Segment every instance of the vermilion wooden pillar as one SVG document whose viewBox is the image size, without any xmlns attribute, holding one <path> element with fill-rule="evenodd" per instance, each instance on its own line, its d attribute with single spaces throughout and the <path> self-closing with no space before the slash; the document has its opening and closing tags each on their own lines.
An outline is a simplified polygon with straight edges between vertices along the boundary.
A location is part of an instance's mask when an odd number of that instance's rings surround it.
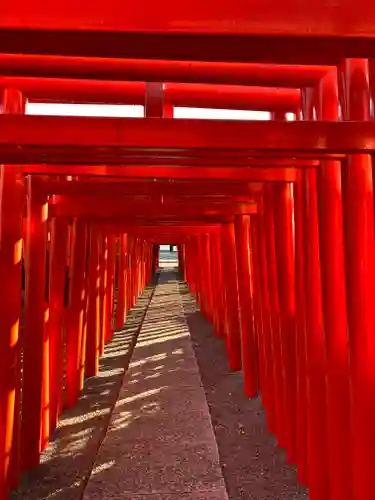
<svg viewBox="0 0 375 500">
<path fill-rule="evenodd" d="M 199 286 L 199 264 L 197 248 L 197 241 L 195 236 L 190 236 L 190 248 L 189 250 L 191 266 L 192 288 L 192 293 L 193 293 L 198 304 L 200 299 L 199 294 L 200 293 Z"/>
<path fill-rule="evenodd" d="M 153 255 L 154 249 L 154 245 L 150 243 L 148 249 L 148 282 L 151 283 L 153 275 L 154 275 L 154 260 Z"/>
<path fill-rule="evenodd" d="M 221 255 L 220 234 L 216 231 L 210 234 L 211 269 L 213 294 L 213 321 L 216 335 L 222 337 L 225 335 L 225 320 L 223 294 L 222 274 L 221 263 Z"/>
<path fill-rule="evenodd" d="M 304 173 L 304 184 L 305 188 L 304 195 L 305 246 L 304 251 L 305 258 L 306 322 L 306 343 L 307 359 L 308 431 L 307 435 L 308 463 L 308 477 L 309 493 L 311 500 L 320 499 L 329 500 L 329 483 L 327 433 L 326 370 L 326 356 L 323 332 L 319 240 L 316 176 L 316 171 L 308 168 Z"/>
<path fill-rule="evenodd" d="M 369 500 L 374 498 L 375 463 L 373 457 L 373 451 L 375 447 L 375 346 L 374 310 L 373 299 L 375 294 L 374 255 L 374 203 L 372 165 L 371 156 L 358 154 L 349 156 L 343 168 L 343 189 L 346 275 L 347 283 L 347 315 L 349 331 L 351 374 L 353 433 L 353 490 L 355 500 Z M 350 59 L 345 61 L 341 70 L 341 80 L 342 86 L 341 99 L 344 120 L 370 120 L 370 106 L 368 76 L 368 61 L 359 59 Z"/>
<path fill-rule="evenodd" d="M 212 268 L 210 247 L 210 243 L 211 237 L 209 233 L 203 233 L 203 248 L 205 260 L 205 273 L 207 292 L 207 312 L 209 320 L 213 323 L 213 285 Z"/>
<path fill-rule="evenodd" d="M 90 232 L 90 246 L 89 255 L 88 278 L 89 283 L 88 290 L 88 310 L 87 323 L 86 346 L 86 352 L 85 373 L 86 377 L 96 376 L 98 374 L 100 349 L 100 329 L 101 325 L 100 318 L 100 258 L 99 239 L 100 235 L 97 227 L 91 225 Z"/>
<path fill-rule="evenodd" d="M 139 293 L 140 273 L 141 251 L 141 247 L 139 238 L 135 238 L 135 245 L 134 254 L 135 258 L 134 267 L 134 287 L 133 302 L 132 306 L 134 307 L 138 297 Z"/>
<path fill-rule="evenodd" d="M 135 253 L 136 247 L 136 241 L 133 236 L 129 235 L 128 238 L 128 256 L 127 277 L 128 285 L 126 294 L 127 298 L 127 304 L 126 311 L 129 311 L 133 306 L 135 302 L 135 275 L 136 257 Z"/>
<path fill-rule="evenodd" d="M 160 248 L 159 245 L 154 244 L 153 247 L 153 273 L 157 272 L 159 265 L 159 252 Z"/>
<path fill-rule="evenodd" d="M 113 325 L 114 303 L 114 290 L 115 268 L 116 246 L 115 248 L 116 238 L 112 235 L 108 235 L 108 248 L 107 271 L 107 276 L 106 299 L 106 320 L 107 324 L 106 329 L 106 342 L 110 341 L 113 335 Z"/>
<path fill-rule="evenodd" d="M 0 304 L 1 309 L 0 336 L 0 354 L 1 358 L 0 367 L 0 498 L 6 498 L 9 489 L 16 486 L 18 482 L 20 465 L 20 456 L 19 452 L 20 438 L 20 345 L 19 333 L 21 315 L 22 279 L 22 221 L 24 206 L 25 185 L 23 173 L 19 167 L 1 165 L 0 170 Z M 21 93 L 12 89 L 7 89 L 1 95 L 2 113 L 24 113 L 24 99 Z"/>
<path fill-rule="evenodd" d="M 280 330 L 281 354 L 284 383 L 285 441 L 288 462 L 296 462 L 296 432 L 297 422 L 296 417 L 297 405 L 296 336 L 296 307 L 295 284 L 295 256 L 294 233 L 294 214 L 293 187 L 291 183 L 278 183 L 273 186 L 275 244 L 277 267 L 278 296 L 280 311 Z"/>
<path fill-rule="evenodd" d="M 140 251 L 139 280 L 139 285 L 138 289 L 140 294 L 142 293 L 144 284 L 144 269 L 145 257 L 145 253 L 144 240 L 140 240 Z"/>
<path fill-rule="evenodd" d="M 126 294 L 128 293 L 127 272 L 126 267 L 126 263 L 128 243 L 128 238 L 127 234 L 122 234 L 120 238 L 119 255 L 118 282 L 117 298 L 116 319 L 116 325 L 117 329 L 121 329 L 123 326 L 125 321 L 126 307 Z"/>
<path fill-rule="evenodd" d="M 142 293 L 143 291 L 143 290 L 147 284 L 147 278 L 148 258 L 148 245 L 147 241 L 144 241 L 143 244 L 143 280 Z"/>
<path fill-rule="evenodd" d="M 264 202 L 264 197 L 262 196 L 259 201 L 258 209 L 259 213 L 255 222 L 257 229 L 254 235 L 254 248 L 258 250 L 259 280 L 261 295 L 262 333 L 263 360 L 264 362 L 263 370 L 265 383 L 262 400 L 267 411 L 267 417 L 268 427 L 270 432 L 276 433 L 276 402 L 275 389 L 276 391 L 275 378 L 272 333 L 271 306 L 269 280 L 269 271 L 267 263 L 267 255 L 266 220 Z"/>
<path fill-rule="evenodd" d="M 256 341 L 255 337 L 254 326 L 253 289 L 253 279 L 251 265 L 251 258 L 250 249 L 251 245 L 250 230 L 250 215 L 237 215 L 235 218 L 235 232 L 237 264 L 241 328 L 243 370 L 244 376 L 244 386 L 245 394 L 249 397 L 256 397 L 258 390 L 258 365 Z"/>
<path fill-rule="evenodd" d="M 266 356 L 267 337 L 269 337 L 269 325 L 270 321 L 266 311 L 263 312 L 263 295 L 264 291 L 262 285 L 263 283 L 266 293 L 268 293 L 267 279 L 263 280 L 263 267 L 262 262 L 263 252 L 261 255 L 262 247 L 260 237 L 260 224 L 262 204 L 258 203 L 258 214 L 255 216 L 251 216 L 250 230 L 251 234 L 251 243 L 253 251 L 252 259 L 254 263 L 253 267 L 254 299 L 254 311 L 257 347 L 259 363 L 259 382 L 262 402 L 267 411 L 268 422 L 272 411 L 272 404 L 269 405 L 267 370 L 267 365 L 271 360 Z"/>
<path fill-rule="evenodd" d="M 285 443 L 288 462 L 296 462 L 296 399 L 297 395 L 296 350 L 296 323 L 295 286 L 294 223 L 293 188 L 291 183 L 278 183 L 273 186 L 274 220 L 276 265 L 278 296 L 279 318 L 282 378 L 283 390 L 284 429 L 282 433 L 282 439 Z M 272 113 L 272 119 L 282 121 L 286 119 L 285 113 Z"/>
<path fill-rule="evenodd" d="M 63 368 L 63 353 L 64 349 L 63 340 L 64 316 L 65 285 L 67 262 L 68 222 L 64 219 L 54 218 L 51 222 L 50 230 L 51 232 L 50 255 L 49 302 L 49 327 L 50 349 L 50 429 L 52 433 L 56 426 L 58 418 L 61 412 L 62 396 Z"/>
<path fill-rule="evenodd" d="M 226 342 L 228 355 L 229 365 L 232 370 L 239 370 L 242 368 L 241 343 L 241 335 L 239 315 L 239 303 L 237 277 L 236 249 L 234 223 L 224 223 L 221 229 L 221 243 L 222 265 L 223 276 L 224 280 L 226 303 L 226 310 L 228 322 L 228 328 Z"/>
<path fill-rule="evenodd" d="M 268 348 L 267 350 L 269 358 L 273 361 L 270 365 L 269 369 L 273 371 L 273 381 L 274 389 L 271 393 L 274 397 L 274 417 L 275 431 L 279 446 L 286 447 L 286 434 L 285 381 L 285 375 L 283 371 L 280 331 L 280 311 L 278 291 L 277 270 L 275 242 L 274 215 L 274 200 L 273 185 L 264 185 L 264 215 L 262 219 L 265 243 L 266 253 L 263 265 L 267 265 L 268 293 L 269 305 L 264 308 L 269 307 L 270 315 L 270 335 Z"/>
<path fill-rule="evenodd" d="M 191 245 L 191 238 L 189 235 L 186 239 L 185 248 L 186 270 L 186 280 L 188 284 L 189 290 L 192 295 L 194 294 L 193 276 L 192 269 Z"/>
<path fill-rule="evenodd" d="M 185 271 L 186 267 L 185 264 L 184 245 L 178 245 L 178 255 L 179 271 L 183 278 L 184 280 L 185 278 Z"/>
<path fill-rule="evenodd" d="M 48 349 L 48 342 L 45 336 L 46 330 L 45 280 L 46 276 L 46 250 L 48 210 L 47 201 L 39 178 L 29 177 L 27 182 L 28 192 L 28 209 L 25 248 L 25 273 L 26 279 L 25 302 L 25 326 L 23 342 L 23 377 L 21 443 L 22 447 L 22 469 L 26 470 L 35 467 L 39 464 L 39 459 L 41 439 L 41 418 L 48 416 L 48 408 L 42 408 L 42 386 L 48 395 L 49 391 L 48 380 L 43 379 L 43 375 L 48 378 L 48 374 L 44 368 L 49 356 Z M 45 436 L 49 429 L 44 429 Z"/>
<path fill-rule="evenodd" d="M 71 242 L 70 282 L 69 302 L 67 336 L 67 355 L 66 378 L 66 396 L 65 400 L 67 408 L 71 408 L 77 402 L 83 378 L 85 358 L 84 353 L 84 318 L 86 306 L 86 265 L 87 243 L 87 224 L 82 220 L 76 219 L 73 224 Z"/>
<path fill-rule="evenodd" d="M 103 235 L 101 237 L 100 269 L 100 355 L 104 354 L 104 347 L 108 336 L 107 329 L 108 324 L 107 317 L 107 298 L 108 264 L 108 241 L 107 236 Z"/>
<path fill-rule="evenodd" d="M 139 293 L 139 281 L 140 275 L 139 271 L 140 265 L 140 242 L 138 238 L 135 238 L 134 243 L 134 255 L 133 278 L 133 283 L 132 306 L 133 308 L 135 304 Z"/>
<path fill-rule="evenodd" d="M 318 187 L 320 251 L 324 331 L 327 360 L 327 424 L 330 495 L 330 500 L 353 500 L 352 474 L 350 386 L 349 345 L 347 327 L 345 270 L 344 257 L 342 208 L 341 162 L 332 160 L 322 160 L 318 173 Z M 338 97 L 337 74 L 336 70 L 327 73 L 320 83 L 317 93 L 317 119 L 338 121 Z"/>
<path fill-rule="evenodd" d="M 297 319 L 296 351 L 297 359 L 297 402 L 296 415 L 297 419 L 296 436 L 296 457 L 298 477 L 301 483 L 308 485 L 307 434 L 307 393 L 306 326 L 305 301 L 304 250 L 304 234 L 305 229 L 304 224 L 304 203 L 303 198 L 304 194 L 303 177 L 302 169 L 299 173 L 298 179 L 294 186 L 295 242 L 296 301 Z"/>
<path fill-rule="evenodd" d="M 187 250 L 187 246 L 185 242 L 182 246 L 182 250 L 183 266 L 183 278 L 186 282 L 187 278 L 187 254 L 186 256 Z"/>
<path fill-rule="evenodd" d="M 196 242 L 197 254 L 197 276 L 199 293 L 198 297 L 198 301 L 202 314 L 208 318 L 207 293 L 206 272 L 206 267 L 205 254 L 203 246 L 202 235 L 197 235 L 195 238 Z"/>
<path fill-rule="evenodd" d="M 328 445 L 327 426 L 326 349 L 323 330 L 320 253 L 317 187 L 317 173 L 315 169 L 307 169 L 302 171 L 303 192 L 304 244 L 305 321 L 307 363 L 306 367 L 307 379 L 307 457 L 309 493 L 312 500 L 321 498 L 325 500 L 329 499 Z M 302 110 L 304 119 L 311 120 L 314 115 L 314 89 L 304 89 L 302 96 Z"/>
<path fill-rule="evenodd" d="M 143 286 L 143 261 L 144 257 L 143 252 L 143 240 L 139 240 L 138 255 L 139 255 L 138 270 L 137 276 L 138 276 L 137 297 L 137 299 L 142 292 Z"/>
</svg>

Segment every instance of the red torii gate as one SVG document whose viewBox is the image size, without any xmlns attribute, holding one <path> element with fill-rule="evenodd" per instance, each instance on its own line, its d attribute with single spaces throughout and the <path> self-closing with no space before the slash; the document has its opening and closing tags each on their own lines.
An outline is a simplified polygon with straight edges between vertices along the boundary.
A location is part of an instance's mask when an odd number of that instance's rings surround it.
<svg viewBox="0 0 375 500">
<path fill-rule="evenodd" d="M 0 69 L 5 92 L 3 108 L 6 113 L 22 113 L 24 104 L 20 91 L 35 99 L 111 102 L 110 89 L 117 89 L 125 100 L 131 95 L 147 106 L 145 120 L 0 116 L 1 193 L 1 290 L 2 368 L 8 377 L 1 377 L 0 491 L 5 493 L 17 483 L 19 470 L 17 448 L 20 435 L 25 468 L 36 465 L 41 447 L 44 447 L 60 409 L 56 348 L 61 325 L 64 262 L 67 258 L 66 236 L 70 230 L 71 310 L 68 321 L 68 405 L 74 404 L 82 385 L 85 362 L 89 374 L 95 374 L 98 354 L 109 337 L 116 236 L 121 233 L 119 294 L 121 307 L 118 326 L 150 276 L 155 255 L 152 243 L 171 237 L 178 243 L 181 269 L 218 334 L 226 336 L 230 364 L 233 369 L 244 367 L 246 395 L 256 395 L 258 382 L 271 429 L 287 452 L 288 460 L 297 463 L 300 480 L 309 486 L 311 499 L 369 500 L 373 498 L 375 428 L 374 367 L 373 265 L 374 238 L 372 160 L 375 132 L 370 111 L 370 95 L 374 94 L 373 62 L 349 57 L 374 58 L 373 28 L 375 9 L 362 0 L 354 6 L 347 0 L 340 1 L 340 12 L 321 1 L 299 7 L 289 0 L 282 3 L 197 5 L 169 4 L 165 10 L 151 4 L 141 17 L 136 6 L 125 13 L 117 0 L 101 6 L 100 13 L 92 6 L 65 1 L 63 11 L 40 0 L 35 4 L 19 1 L 3 8 L 0 30 Z M 275 121 L 264 123 L 235 123 L 167 120 L 170 104 L 234 107 L 244 107 L 271 111 Z M 26 281 L 23 399 L 29 411 L 22 415 L 22 429 L 18 433 L 19 373 L 17 359 L 20 282 L 20 242 L 23 236 L 21 222 L 24 209 L 24 173 L 28 173 L 27 219 L 25 241 Z M 152 216 L 131 198 L 119 211 L 121 197 L 133 197 L 128 190 L 134 180 L 172 179 L 164 195 L 172 197 L 169 213 L 160 208 Z M 81 177 L 89 175 L 101 184 L 100 176 L 116 176 L 117 193 L 103 217 L 92 202 L 84 209 L 78 199 L 92 190 Z M 46 316 L 44 290 L 46 231 L 51 223 L 49 312 L 52 344 L 49 352 L 45 349 Z M 282 110 L 276 106 L 288 93 L 267 89 L 237 89 L 225 99 L 225 87 L 216 92 L 211 83 L 300 89 Z M 249 199 L 256 201 L 256 210 L 238 208 L 229 186 L 242 180 L 249 183 Z M 214 179 L 231 180 L 221 192 L 226 199 L 220 208 L 203 186 Z M 56 187 L 61 179 L 52 178 L 50 186 L 35 174 L 79 176 L 77 187 Z M 84 300 L 78 293 L 83 287 L 86 245 L 90 248 L 88 283 Z M 299 122 L 281 123 L 287 110 L 298 111 Z M 84 343 L 80 314 L 87 306 L 87 337 Z M 193 180 L 199 193 L 184 194 L 183 182 Z M 186 214 L 178 208 L 181 195 L 192 201 Z M 49 417 L 41 408 L 49 392 L 53 408 Z M 121 84 L 104 81 L 125 78 L 139 83 Z M 66 212 L 59 212 L 59 196 L 66 197 Z M 45 371 L 47 358 L 56 363 L 49 374 Z M 162 87 L 151 82 L 186 82 Z M 159 185 L 151 195 L 164 196 L 163 188 Z M 100 330 L 95 320 L 98 306 L 101 312 Z M 270 63 L 296 64 L 300 66 L 275 66 Z M 66 216 L 75 217 L 69 230 Z M 94 273 L 99 262 L 100 276 Z"/>
</svg>

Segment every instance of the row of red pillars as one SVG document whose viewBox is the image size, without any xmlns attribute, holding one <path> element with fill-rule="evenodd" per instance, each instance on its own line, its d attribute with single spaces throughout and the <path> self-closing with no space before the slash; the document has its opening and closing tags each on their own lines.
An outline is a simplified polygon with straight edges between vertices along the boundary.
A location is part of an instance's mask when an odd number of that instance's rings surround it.
<svg viewBox="0 0 375 500">
<path fill-rule="evenodd" d="M 179 247 L 180 268 L 199 304 L 201 311 L 213 324 L 216 334 L 224 339 L 230 368 L 243 371 L 245 394 L 252 398 L 260 394 L 266 411 L 269 431 L 276 435 L 279 446 L 285 449 L 288 462 L 297 464 L 299 480 L 308 487 L 310 500 L 371 500 L 375 498 L 373 454 L 375 447 L 375 341 L 373 301 L 374 293 L 374 228 L 373 165 L 371 155 L 353 154 L 342 160 L 325 158 L 319 168 L 301 169 L 297 183 L 268 183 L 258 195 L 258 214 L 238 216 L 205 234 L 190 235 Z M 370 120 L 370 91 L 367 60 L 346 60 L 340 69 L 328 71 L 316 87 L 303 90 L 299 120 Z M 275 113 L 272 119 L 286 119 Z"/>
<path fill-rule="evenodd" d="M 128 312 L 151 279 L 157 264 L 157 246 L 129 234 L 115 234 L 99 224 L 90 223 L 78 217 L 71 220 L 48 217 L 48 191 L 45 180 L 36 176 L 25 177 L 20 167 L 2 165 L 0 169 L 0 316 L 0 363 L 5 377 L 0 377 L 0 499 L 6 499 L 11 489 L 17 488 L 22 473 L 38 466 L 41 453 L 46 447 L 62 412 L 76 404 L 84 385 L 85 378 L 97 375 L 104 347 L 112 338 L 115 328 L 122 329 Z M 24 100 L 19 92 L 7 89 L 2 96 L 3 113 L 24 113 Z"/>
</svg>

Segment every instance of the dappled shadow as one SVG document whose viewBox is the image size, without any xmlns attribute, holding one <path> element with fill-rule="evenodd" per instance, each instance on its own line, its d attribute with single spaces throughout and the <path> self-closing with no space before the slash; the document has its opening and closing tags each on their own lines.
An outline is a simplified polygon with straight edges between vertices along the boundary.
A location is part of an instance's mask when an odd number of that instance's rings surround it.
<svg viewBox="0 0 375 500">
<path fill-rule="evenodd" d="M 250 400 L 243 393 L 243 376 L 241 372 L 233 372 L 229 370 L 224 342 L 215 336 L 212 325 L 199 313 L 199 309 L 189 292 L 186 284 L 180 281 L 179 288 L 186 318 L 190 331 L 210 412 L 227 489 L 230 500 L 306 500 L 308 496 L 307 490 L 299 485 L 295 467 L 287 464 L 284 450 L 278 448 L 275 437 L 268 432 L 265 413 L 259 398 Z"/>
<path fill-rule="evenodd" d="M 59 421 L 58 427 L 49 446 L 42 455 L 40 466 L 24 475 L 19 489 L 11 494 L 11 500 L 25 499 L 30 500 L 58 499 L 65 500 L 79 500 L 82 496 L 84 488 L 91 471 L 100 444 L 105 435 L 113 407 L 117 399 L 123 378 L 129 362 L 134 345 L 155 287 L 156 281 L 149 286 L 138 300 L 135 306 L 129 313 L 124 328 L 116 332 L 111 342 L 106 346 L 104 355 L 100 358 L 100 370 L 98 376 L 86 379 L 84 389 L 76 406 L 70 410 L 64 412 Z"/>
<path fill-rule="evenodd" d="M 217 449 L 207 405 L 185 318 L 182 311 L 181 299 L 175 277 L 168 279 L 169 274 L 162 272 L 159 283 L 141 330 L 106 436 L 93 468 L 94 474 L 90 479 L 85 491 L 84 500 L 115 498 L 138 500 L 142 498 L 165 499 L 177 494 L 179 498 L 191 498 L 190 494 L 203 494 L 199 498 L 207 498 L 226 499 L 225 487 L 218 458 Z"/>
<path fill-rule="evenodd" d="M 83 413 L 76 418 L 78 407 L 65 415 L 66 435 L 62 424 L 59 429 L 66 437 L 66 449 L 62 443 L 52 458 L 35 471 L 33 486 L 14 498 L 79 500 L 103 500 L 109 498 L 128 500 L 169 500 L 177 498 L 181 500 L 226 500 L 223 473 L 230 500 L 306 500 L 307 492 L 298 485 L 295 468 L 286 465 L 284 453 L 277 447 L 275 439 L 267 430 L 265 415 L 259 400 L 248 400 L 243 393 L 242 374 L 229 371 L 223 342 L 215 337 L 211 326 L 203 317 L 184 283 L 176 281 L 176 274 L 162 270 L 158 287 L 144 321 L 125 378 L 118 375 L 117 354 L 119 349 L 129 352 L 128 346 L 135 335 L 128 331 L 119 332 L 114 340 L 107 348 L 104 370 L 105 376 L 88 380 L 97 383 L 90 393 L 84 394 L 80 402 L 88 399 Z M 113 400 L 113 380 L 118 385 Z M 112 393 L 111 405 L 104 403 Z M 219 464 L 218 443 L 221 469 Z M 217 443 L 213 434 L 213 425 Z"/>
</svg>

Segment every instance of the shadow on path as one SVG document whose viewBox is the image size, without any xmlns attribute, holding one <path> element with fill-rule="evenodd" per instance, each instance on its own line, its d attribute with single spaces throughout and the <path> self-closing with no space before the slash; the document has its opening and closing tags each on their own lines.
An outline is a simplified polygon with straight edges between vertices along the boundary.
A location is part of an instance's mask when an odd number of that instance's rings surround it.
<svg viewBox="0 0 375 500">
<path fill-rule="evenodd" d="M 79 401 L 75 407 L 63 413 L 59 420 L 58 427 L 48 447 L 41 456 L 41 464 L 36 468 L 24 474 L 19 488 L 11 494 L 10 500 L 19 500 L 23 499 L 32 500 L 80 500 L 89 477 L 100 445 L 105 436 L 112 412 L 118 397 L 119 391 L 132 354 L 135 343 L 158 280 L 156 275 L 154 282 L 146 288 L 134 307 L 129 313 L 124 328 L 116 332 L 111 342 L 106 346 L 104 355 L 100 358 L 100 370 L 98 376 L 87 379 Z"/>
<path fill-rule="evenodd" d="M 265 413 L 259 398 L 251 400 L 245 397 L 243 390 L 243 377 L 241 372 L 231 372 L 228 366 L 224 343 L 215 336 L 212 325 L 204 318 L 190 293 L 186 284 L 180 281 L 179 287 L 182 298 L 183 305 L 200 371 L 203 386 L 205 391 L 220 455 L 220 459 L 228 494 L 230 500 L 307 500 L 308 496 L 307 490 L 298 484 L 295 467 L 286 464 L 285 453 L 277 446 L 275 437 L 268 432 Z"/>
</svg>

